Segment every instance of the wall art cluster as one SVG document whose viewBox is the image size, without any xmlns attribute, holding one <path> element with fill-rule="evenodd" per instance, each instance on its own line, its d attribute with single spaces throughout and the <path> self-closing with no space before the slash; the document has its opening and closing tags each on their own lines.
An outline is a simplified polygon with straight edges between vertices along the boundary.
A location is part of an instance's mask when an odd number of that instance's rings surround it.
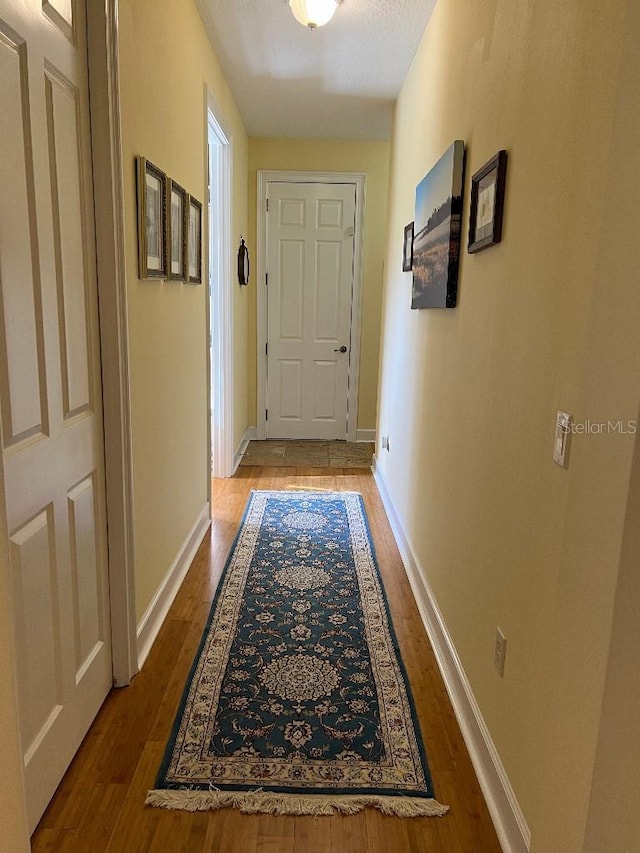
<svg viewBox="0 0 640 853">
<path fill-rule="evenodd" d="M 464 177 L 465 146 L 463 140 L 456 140 L 416 187 L 415 220 L 404 228 L 403 271 L 413 271 L 411 308 L 451 308 L 456 307 L 461 235 Z M 468 253 L 475 253 L 501 241 L 506 172 L 507 151 L 501 150 L 472 176 L 468 244 Z"/>
<path fill-rule="evenodd" d="M 140 156 L 136 158 L 137 172 L 138 244 L 139 278 L 144 279 L 156 278 L 198 284 L 202 283 L 202 203 L 147 159 Z"/>
</svg>

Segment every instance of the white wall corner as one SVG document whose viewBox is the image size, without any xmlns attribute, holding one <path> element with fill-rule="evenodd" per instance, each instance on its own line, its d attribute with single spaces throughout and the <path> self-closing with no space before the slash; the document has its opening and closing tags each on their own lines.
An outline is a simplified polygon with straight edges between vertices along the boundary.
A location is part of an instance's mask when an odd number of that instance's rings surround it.
<svg viewBox="0 0 640 853">
<path fill-rule="evenodd" d="M 248 445 L 251 440 L 256 440 L 258 436 L 257 431 L 257 427 L 253 426 L 254 427 L 247 427 L 243 436 L 234 454 L 232 477 L 235 474 Z"/>
<path fill-rule="evenodd" d="M 477 703 L 455 647 L 426 577 L 416 557 L 385 483 L 383 475 L 374 458 L 372 469 L 422 620 L 430 640 L 450 699 L 504 853 L 528 853 L 531 841 L 531 833 Z"/>
<path fill-rule="evenodd" d="M 174 561 L 138 624 L 137 633 L 138 666 L 141 670 L 155 640 L 200 545 L 211 523 L 211 505 L 207 502 L 200 512 L 191 530 L 182 544 Z"/>
<path fill-rule="evenodd" d="M 356 433 L 356 442 L 376 442 L 376 429 L 358 429 Z"/>
</svg>

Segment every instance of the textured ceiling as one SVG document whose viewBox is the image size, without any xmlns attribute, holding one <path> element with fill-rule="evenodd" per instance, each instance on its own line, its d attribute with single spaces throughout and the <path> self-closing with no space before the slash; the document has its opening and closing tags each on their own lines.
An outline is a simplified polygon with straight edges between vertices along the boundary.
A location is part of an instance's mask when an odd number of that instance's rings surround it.
<svg viewBox="0 0 640 853">
<path fill-rule="evenodd" d="M 195 0 L 250 136 L 314 137 L 383 140 L 390 137 L 392 107 L 434 6 L 436 0 L 343 0 L 329 25 L 312 32 L 295 21 L 285 0 Z"/>
</svg>

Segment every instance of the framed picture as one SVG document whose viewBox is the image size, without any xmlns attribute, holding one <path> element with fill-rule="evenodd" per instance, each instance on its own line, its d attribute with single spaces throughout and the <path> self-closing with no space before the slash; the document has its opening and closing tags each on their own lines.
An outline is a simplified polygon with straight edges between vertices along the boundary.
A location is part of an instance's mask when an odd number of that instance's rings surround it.
<svg viewBox="0 0 640 853">
<path fill-rule="evenodd" d="M 167 234 L 168 256 L 168 279 L 184 281 L 187 275 L 187 192 L 178 184 L 170 178 L 167 181 Z"/>
<path fill-rule="evenodd" d="M 151 162 L 142 157 L 137 157 L 138 248 L 139 262 L 139 275 L 140 279 L 167 278 L 166 206 L 167 202 L 167 187 L 165 174 Z"/>
<path fill-rule="evenodd" d="M 405 271 L 411 271 L 413 263 L 413 244 L 414 222 L 412 222 L 404 227 L 403 259 L 402 270 Z"/>
<path fill-rule="evenodd" d="M 412 267 L 413 273 L 412 296 L 411 308 L 453 308 L 456 304 L 460 245 L 464 159 L 464 141 L 456 140 L 416 187 L 416 205 L 414 226 Z"/>
<path fill-rule="evenodd" d="M 240 285 L 245 286 L 249 284 L 250 265 L 249 252 L 244 240 L 241 236 L 241 242 L 238 249 L 237 262 L 237 269 L 238 281 Z"/>
<path fill-rule="evenodd" d="M 187 280 L 192 283 L 202 283 L 202 204 L 190 195 L 189 199 L 188 216 L 188 276 Z"/>
<path fill-rule="evenodd" d="M 471 190 L 468 252 L 474 253 L 500 242 L 502 234 L 503 211 L 505 188 L 507 154 L 506 150 L 501 150 L 472 176 Z"/>
</svg>

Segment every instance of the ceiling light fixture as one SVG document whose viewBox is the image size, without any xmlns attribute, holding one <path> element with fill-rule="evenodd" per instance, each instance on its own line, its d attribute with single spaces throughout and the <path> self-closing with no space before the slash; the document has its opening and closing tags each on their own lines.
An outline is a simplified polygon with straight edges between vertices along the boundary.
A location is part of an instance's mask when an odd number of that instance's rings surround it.
<svg viewBox="0 0 640 853">
<path fill-rule="evenodd" d="M 298 22 L 312 30 L 328 23 L 333 16 L 341 0 L 288 0 L 291 11 Z"/>
</svg>

